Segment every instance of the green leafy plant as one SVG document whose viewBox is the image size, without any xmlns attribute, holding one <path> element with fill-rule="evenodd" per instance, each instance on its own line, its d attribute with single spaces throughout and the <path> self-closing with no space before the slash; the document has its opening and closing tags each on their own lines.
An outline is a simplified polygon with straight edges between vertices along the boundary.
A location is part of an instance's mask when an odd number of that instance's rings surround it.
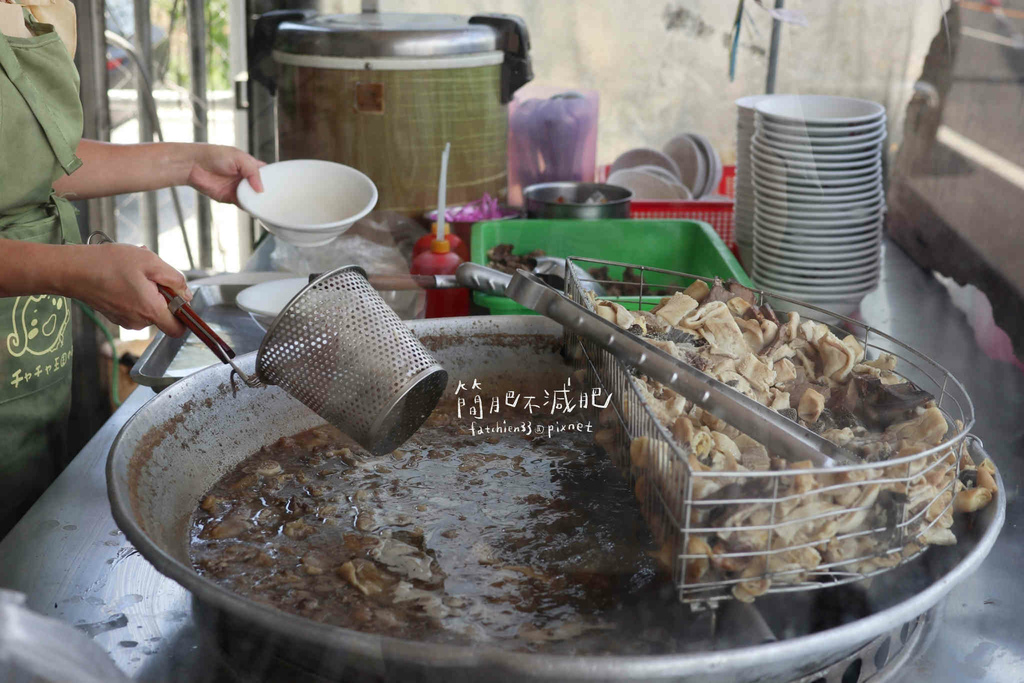
<svg viewBox="0 0 1024 683">
<path fill-rule="evenodd" d="M 231 84 L 229 59 L 230 49 L 229 0 L 205 0 L 207 90 L 228 90 Z M 153 21 L 167 27 L 170 45 L 165 81 L 186 89 L 190 84 L 189 51 L 185 0 L 153 0 Z"/>
</svg>

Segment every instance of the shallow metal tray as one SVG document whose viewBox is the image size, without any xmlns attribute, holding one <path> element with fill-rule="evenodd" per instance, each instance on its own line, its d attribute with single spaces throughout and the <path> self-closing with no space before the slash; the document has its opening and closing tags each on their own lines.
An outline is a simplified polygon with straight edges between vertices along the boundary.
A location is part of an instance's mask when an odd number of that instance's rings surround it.
<svg viewBox="0 0 1024 683">
<path fill-rule="evenodd" d="M 172 338 L 159 331 L 151 344 L 146 349 L 130 371 L 131 378 L 138 384 L 151 387 L 158 391 L 199 370 L 219 362 L 215 355 L 191 332 L 180 338 Z M 246 282 L 235 284 L 193 284 L 193 309 L 240 355 L 257 350 L 265 332 L 250 315 L 235 306 L 235 299 L 239 292 L 256 283 Z"/>
</svg>

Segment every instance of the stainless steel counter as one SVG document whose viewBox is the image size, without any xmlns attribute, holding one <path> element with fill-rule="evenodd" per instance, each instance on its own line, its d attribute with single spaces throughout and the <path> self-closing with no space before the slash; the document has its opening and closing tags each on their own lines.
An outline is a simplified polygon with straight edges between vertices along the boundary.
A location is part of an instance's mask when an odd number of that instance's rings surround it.
<svg viewBox="0 0 1024 683">
<path fill-rule="evenodd" d="M 212 681 L 223 677 L 225 663 L 198 638 L 188 592 L 159 574 L 128 544 L 113 522 L 107 502 L 104 469 L 107 452 L 118 430 L 154 393 L 142 387 L 134 392 L 9 535 L 0 544 L 0 586 L 27 593 L 29 608 L 79 626 L 107 651 L 121 669 L 139 681 Z M 861 306 L 864 321 L 911 344 L 947 367 L 963 382 L 976 405 L 978 419 L 976 431 L 1001 469 L 1007 490 L 1007 522 L 992 554 L 973 578 L 953 590 L 940 612 L 939 623 L 925 652 L 901 671 L 896 680 L 938 683 L 969 681 L 1020 681 L 1024 676 L 1024 581 L 1020 581 L 1024 545 L 1024 512 L 1018 503 L 1024 451 L 1024 373 L 1007 363 L 990 360 L 981 350 L 965 315 L 955 308 L 945 287 L 907 259 L 904 253 L 887 242 L 882 284 Z"/>
</svg>

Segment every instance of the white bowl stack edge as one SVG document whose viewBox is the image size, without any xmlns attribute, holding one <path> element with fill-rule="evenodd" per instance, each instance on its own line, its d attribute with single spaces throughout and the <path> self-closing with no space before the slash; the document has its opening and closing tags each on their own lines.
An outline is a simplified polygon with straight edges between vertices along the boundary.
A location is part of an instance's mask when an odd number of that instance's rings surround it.
<svg viewBox="0 0 1024 683">
<path fill-rule="evenodd" d="M 886 134 L 886 115 L 884 106 L 867 100 L 823 95 L 769 95 L 738 99 L 737 146 L 736 237 L 747 268 L 759 286 L 848 315 L 858 310 L 861 299 L 877 287 L 882 263 L 881 238 L 885 207 L 881 157 Z"/>
</svg>

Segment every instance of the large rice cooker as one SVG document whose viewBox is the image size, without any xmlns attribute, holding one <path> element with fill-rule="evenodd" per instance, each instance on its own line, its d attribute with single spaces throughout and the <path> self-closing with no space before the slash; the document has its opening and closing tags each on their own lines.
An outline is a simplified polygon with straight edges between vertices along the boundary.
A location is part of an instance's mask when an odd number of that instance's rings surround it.
<svg viewBox="0 0 1024 683">
<path fill-rule="evenodd" d="M 285 11 L 263 14 L 254 34 L 268 55 L 262 70 L 252 76 L 277 92 L 278 159 L 311 158 L 335 161 L 357 168 L 371 177 L 379 189 L 378 208 L 416 216 L 436 206 L 441 153 L 446 142 L 451 142 L 447 198 L 452 205 L 480 198 L 485 193 L 503 198 L 507 191 L 507 105 L 514 91 L 533 78 L 528 56 L 529 40 L 524 21 L 511 15 L 394 14 L 370 12 L 354 15 L 318 15 L 309 11 Z"/>
</svg>

